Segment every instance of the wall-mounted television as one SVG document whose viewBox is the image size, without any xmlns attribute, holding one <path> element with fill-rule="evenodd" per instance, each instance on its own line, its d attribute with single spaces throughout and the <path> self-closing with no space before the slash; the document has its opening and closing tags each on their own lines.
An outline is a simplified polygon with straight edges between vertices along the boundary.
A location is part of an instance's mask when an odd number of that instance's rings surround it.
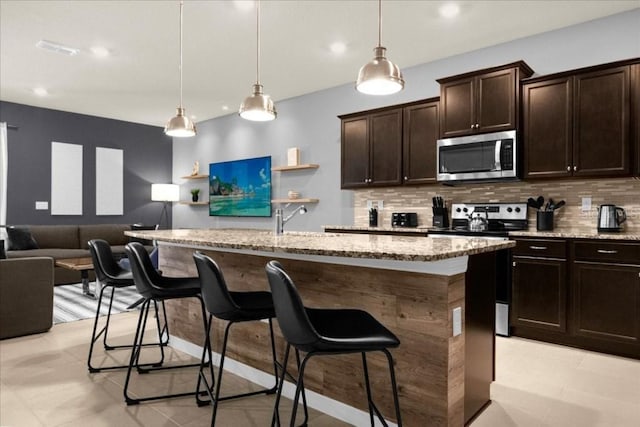
<svg viewBox="0 0 640 427">
<path fill-rule="evenodd" d="M 271 217 L 271 156 L 263 157 L 213 163 L 209 163 L 209 216 L 234 216 Z"/>
</svg>

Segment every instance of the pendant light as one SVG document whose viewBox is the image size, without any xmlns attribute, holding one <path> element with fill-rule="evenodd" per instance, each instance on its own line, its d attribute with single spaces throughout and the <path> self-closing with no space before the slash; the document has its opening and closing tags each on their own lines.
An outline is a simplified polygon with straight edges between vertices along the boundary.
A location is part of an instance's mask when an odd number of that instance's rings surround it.
<svg viewBox="0 0 640 427">
<path fill-rule="evenodd" d="M 399 67 L 394 64 L 385 57 L 386 48 L 381 46 L 381 0 L 379 0 L 378 21 L 378 45 L 374 49 L 374 59 L 365 65 L 360 69 L 356 84 L 356 89 L 361 93 L 373 95 L 388 95 L 398 92 L 404 88 L 404 80 Z"/>
<path fill-rule="evenodd" d="M 277 113 L 274 104 L 270 96 L 263 93 L 263 87 L 260 82 L 260 0 L 256 0 L 256 4 L 257 14 L 256 12 L 257 22 L 257 44 L 256 67 L 256 82 L 253 86 L 253 94 L 245 98 L 239 109 L 239 115 L 244 119 L 254 121 L 266 121 L 275 120 Z"/>
<path fill-rule="evenodd" d="M 184 114 L 185 110 L 183 107 L 183 33 L 182 29 L 183 23 L 183 1 L 180 1 L 180 61 L 179 65 L 180 75 L 180 105 L 177 109 L 177 114 L 167 122 L 164 130 L 165 134 L 174 137 L 190 137 L 196 134 L 195 124 Z"/>
</svg>

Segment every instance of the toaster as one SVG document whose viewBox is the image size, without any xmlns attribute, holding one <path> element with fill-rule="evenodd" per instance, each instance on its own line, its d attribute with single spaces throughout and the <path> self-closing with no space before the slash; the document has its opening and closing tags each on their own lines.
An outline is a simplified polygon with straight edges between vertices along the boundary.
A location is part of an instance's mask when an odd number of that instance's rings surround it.
<svg viewBox="0 0 640 427">
<path fill-rule="evenodd" d="M 392 227 L 417 227 L 418 224 L 417 213 L 392 213 L 391 224 Z"/>
</svg>

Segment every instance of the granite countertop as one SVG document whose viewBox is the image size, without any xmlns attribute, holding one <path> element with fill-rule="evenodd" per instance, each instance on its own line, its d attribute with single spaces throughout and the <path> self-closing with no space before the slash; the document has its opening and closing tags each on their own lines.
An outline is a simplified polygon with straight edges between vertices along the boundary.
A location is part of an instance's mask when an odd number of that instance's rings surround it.
<svg viewBox="0 0 640 427">
<path fill-rule="evenodd" d="M 552 238 L 594 239 L 621 240 L 640 241 L 640 232 L 616 232 L 600 233 L 594 228 L 576 228 L 556 229 L 552 231 L 538 231 L 534 229 L 530 230 L 516 231 L 509 232 L 510 237 Z M 430 227 L 403 228 L 381 227 L 354 226 L 336 225 L 326 225 L 322 227 L 326 230 L 337 230 L 371 232 L 402 233 L 428 233 Z"/>
<path fill-rule="evenodd" d="M 627 240 L 640 241 L 640 232 L 610 232 L 600 233 L 594 228 L 572 228 L 570 229 L 557 229 L 550 231 L 539 231 L 535 230 L 521 231 L 513 231 L 509 233 L 509 237 L 521 237 L 544 238 L 562 238 L 585 239 Z"/>
<path fill-rule="evenodd" d="M 163 242 L 208 248 L 222 248 L 299 254 L 409 261 L 435 261 L 494 251 L 515 246 L 515 241 L 503 240 L 456 238 L 441 238 L 435 239 L 422 236 L 406 236 L 303 232 L 287 232 L 280 236 L 275 236 L 273 231 L 253 229 L 177 229 L 173 230 L 144 231 L 140 230 L 125 231 L 126 235 L 141 238 L 151 239 Z"/>
<path fill-rule="evenodd" d="M 383 232 L 387 233 L 391 232 L 400 233 L 409 233 L 424 234 L 428 232 L 428 227 L 386 227 L 354 226 L 334 225 L 326 226 L 326 225 L 322 227 L 325 230 L 337 230 L 352 231 L 375 232 Z"/>
</svg>

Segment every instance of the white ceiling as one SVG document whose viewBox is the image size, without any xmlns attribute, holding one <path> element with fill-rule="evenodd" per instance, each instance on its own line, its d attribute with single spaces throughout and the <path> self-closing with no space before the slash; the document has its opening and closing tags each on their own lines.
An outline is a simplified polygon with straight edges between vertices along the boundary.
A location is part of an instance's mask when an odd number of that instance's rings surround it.
<svg viewBox="0 0 640 427">
<path fill-rule="evenodd" d="M 20 1 L 0 0 L 0 100 L 161 126 L 174 114 L 179 102 L 179 1 Z M 262 5 L 262 57 L 261 78 L 265 91 L 276 101 L 355 81 L 360 66 L 370 60 L 377 41 L 377 1 L 263 0 Z M 623 1 L 458 1 L 461 11 L 457 18 L 449 20 L 439 16 L 438 9 L 445 1 L 385 0 L 382 4 L 382 45 L 387 47 L 388 58 L 403 68 L 640 7 L 639 0 Z M 187 114 L 200 121 L 234 112 L 250 91 L 255 79 L 255 9 L 252 2 L 186 0 L 184 7 L 184 104 Z M 65 56 L 36 48 L 35 43 L 42 39 L 81 49 L 77 56 Z M 94 58 L 89 49 L 95 45 L 107 47 L 113 53 L 107 58 Z M 341 55 L 333 54 L 328 46 L 335 41 L 343 41 L 348 49 Z M 50 94 L 41 98 L 31 91 L 36 85 L 46 88 Z"/>
</svg>

